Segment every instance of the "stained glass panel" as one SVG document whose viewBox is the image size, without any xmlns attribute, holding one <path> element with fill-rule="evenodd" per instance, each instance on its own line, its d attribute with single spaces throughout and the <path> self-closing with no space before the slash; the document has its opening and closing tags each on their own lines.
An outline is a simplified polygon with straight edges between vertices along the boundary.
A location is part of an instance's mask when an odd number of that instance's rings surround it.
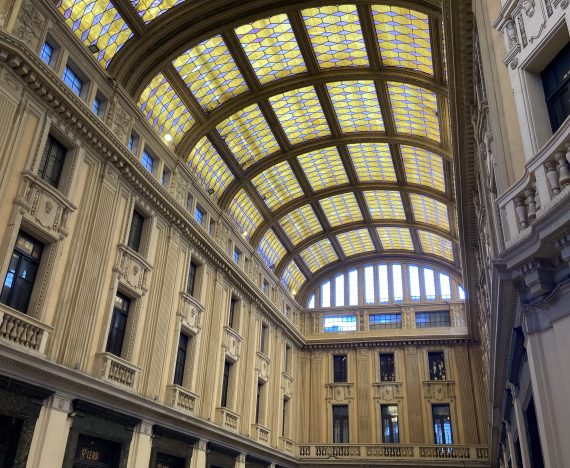
<svg viewBox="0 0 570 468">
<path fill-rule="evenodd" d="M 306 280 L 305 276 L 294 261 L 291 261 L 284 270 L 282 278 L 282 282 L 286 285 L 293 295 L 297 293 L 303 284 Z"/>
<path fill-rule="evenodd" d="M 279 223 L 294 245 L 309 237 L 322 231 L 322 228 L 311 206 L 309 205 L 303 205 L 303 206 L 293 211 L 280 219 Z"/>
<path fill-rule="evenodd" d="M 301 258 L 304 260 L 306 264 L 313 273 L 330 263 L 339 260 L 329 239 L 322 239 L 322 240 L 308 247 L 300 253 Z"/>
<path fill-rule="evenodd" d="M 325 188 L 348 183 L 348 178 L 336 147 L 329 147 L 299 156 L 298 160 L 313 190 L 317 191 Z"/>
<path fill-rule="evenodd" d="M 174 66 L 204 109 L 210 111 L 219 105 L 235 96 L 247 91 L 247 86 L 221 36 L 215 36 L 190 49 L 173 62 Z"/>
<path fill-rule="evenodd" d="M 235 31 L 247 56 L 259 80 L 263 84 L 291 75 L 305 72 L 306 68 L 299 47 L 286 14 L 279 14 L 266 19 L 259 20 L 253 23 L 238 27 Z"/>
<path fill-rule="evenodd" d="M 263 221 L 262 216 L 258 209 L 253 202 L 244 189 L 241 189 L 236 195 L 228 207 L 229 211 L 239 227 L 245 238 L 250 238 L 253 233 L 262 222 Z"/>
<path fill-rule="evenodd" d="M 418 233 L 423 252 L 443 257 L 451 261 L 454 260 L 452 244 L 450 241 L 437 234 L 422 230 L 418 230 Z"/>
<path fill-rule="evenodd" d="M 416 221 L 436 226 L 449 231 L 449 222 L 447 205 L 430 197 L 414 193 L 410 193 L 410 199 L 414 217 Z"/>
<path fill-rule="evenodd" d="M 284 161 L 271 167 L 252 179 L 253 184 L 266 204 L 272 211 L 289 202 L 303 195 L 303 192 L 296 178 L 287 161 Z"/>
<path fill-rule="evenodd" d="M 385 143 L 359 143 L 347 145 L 354 166 L 360 182 L 374 182 L 379 181 L 394 182 L 397 180 L 393 164 L 389 145 Z"/>
<path fill-rule="evenodd" d="M 193 149 L 190 154 L 188 160 L 187 165 L 189 169 L 199 180 L 207 190 L 212 189 L 216 197 L 219 197 L 227 185 L 233 181 L 234 177 L 230 170 L 207 138 L 203 137 Z"/>
<path fill-rule="evenodd" d="M 408 228 L 392 227 L 379 227 L 377 231 L 381 241 L 382 247 L 386 250 L 414 250 L 414 248 L 410 233 Z"/>
<path fill-rule="evenodd" d="M 174 91 L 164 75 L 158 74 L 143 91 L 139 99 L 139 105 L 148 122 L 154 127 L 161 136 L 170 135 L 173 139 L 173 143 L 177 144 L 186 132 L 194 125 L 195 121 L 186 107 Z"/>
<path fill-rule="evenodd" d="M 350 192 L 332 196 L 324 199 L 319 202 L 331 226 L 337 226 L 351 222 L 362 221 L 362 216 L 354 193 Z"/>
<path fill-rule="evenodd" d="M 404 219 L 406 218 L 400 194 L 398 191 L 382 190 L 375 190 L 373 191 L 364 191 L 364 196 L 371 215 L 373 220 L 386 219 Z"/>
<path fill-rule="evenodd" d="M 446 192 L 444 172 L 443 157 L 419 148 L 403 145 L 400 147 L 403 160 L 406 178 L 408 183 L 423 185 L 427 186 L 442 192 Z"/>
<path fill-rule="evenodd" d="M 350 256 L 375 250 L 375 248 L 372 242 L 368 229 L 359 229 L 357 230 L 349 231 L 344 233 L 338 234 L 337 238 L 346 256 Z"/>
<path fill-rule="evenodd" d="M 130 0 L 134 8 L 145 23 L 148 23 L 178 4 L 185 0 Z"/>
<path fill-rule="evenodd" d="M 384 125 L 379 103 L 373 81 L 345 81 L 343 82 L 335 82 L 327 84 L 327 88 L 340 125 L 343 132 L 351 132 L 384 131 Z"/>
<path fill-rule="evenodd" d="M 269 229 L 261 239 L 258 247 L 258 251 L 268 267 L 275 267 L 286 254 L 286 250 L 275 234 L 273 230 Z"/>
</svg>

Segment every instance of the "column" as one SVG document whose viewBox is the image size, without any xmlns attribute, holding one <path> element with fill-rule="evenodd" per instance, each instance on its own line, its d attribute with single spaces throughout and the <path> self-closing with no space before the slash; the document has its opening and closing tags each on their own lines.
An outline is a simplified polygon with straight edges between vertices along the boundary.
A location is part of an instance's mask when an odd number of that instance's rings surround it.
<svg viewBox="0 0 570 468">
<path fill-rule="evenodd" d="M 201 439 L 194 444 L 190 463 L 189 468 L 207 468 L 207 447 L 208 441 Z"/>
<path fill-rule="evenodd" d="M 235 461 L 234 468 L 245 468 L 246 466 L 246 454 L 244 453 L 240 453 L 235 459 Z"/>
<path fill-rule="evenodd" d="M 135 428 L 130 446 L 128 459 L 127 468 L 147 468 L 150 463 L 152 444 L 152 428 L 153 424 L 150 422 L 142 420 Z"/>
<path fill-rule="evenodd" d="M 65 395 L 56 393 L 47 400 L 41 409 L 40 414 L 36 423 L 26 466 L 28 468 L 48 468 L 62 465 L 64 457 L 69 432 L 71 425 L 71 419 L 67 416 L 71 410 L 72 401 L 72 397 Z"/>
</svg>

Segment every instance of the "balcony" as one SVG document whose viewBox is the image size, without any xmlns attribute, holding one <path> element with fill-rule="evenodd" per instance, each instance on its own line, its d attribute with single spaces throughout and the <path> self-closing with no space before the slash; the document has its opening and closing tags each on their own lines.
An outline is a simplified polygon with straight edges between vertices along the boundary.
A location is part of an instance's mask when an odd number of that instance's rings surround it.
<svg viewBox="0 0 570 468">
<path fill-rule="evenodd" d="M 190 414 L 194 414 L 196 402 L 198 400 L 199 396 L 180 386 L 176 385 L 168 385 L 167 388 L 167 403 L 172 407 L 180 410 L 186 413 Z"/>
<path fill-rule="evenodd" d="M 106 380 L 114 384 L 134 390 L 136 387 L 138 376 L 141 372 L 140 368 L 121 358 L 110 353 L 105 352 L 96 354 L 96 369 L 99 369 L 98 375 L 101 379 Z"/>
<path fill-rule="evenodd" d="M 48 340 L 54 329 L 46 325 L 35 319 L 4 305 L 0 304 L 0 339 L 8 342 L 12 345 L 16 345 L 23 348 L 44 354 Z"/>
<path fill-rule="evenodd" d="M 278 444 L 279 442 L 279 448 L 283 451 L 288 453 L 291 454 L 294 452 L 294 442 L 290 439 L 286 437 L 282 436 L 279 439 Z"/>
<path fill-rule="evenodd" d="M 270 430 L 258 424 L 254 424 L 251 426 L 252 430 L 252 438 L 257 441 L 265 444 L 269 444 Z"/>
<path fill-rule="evenodd" d="M 180 294 L 180 302 L 178 311 L 178 315 L 180 318 L 183 329 L 193 335 L 198 334 L 202 326 L 202 317 L 204 309 L 200 302 L 185 292 Z"/>
<path fill-rule="evenodd" d="M 227 408 L 223 407 L 217 407 L 216 410 L 216 422 L 221 426 L 229 429 L 237 432 L 240 418 L 238 414 L 233 412 Z"/>
<path fill-rule="evenodd" d="M 257 352 L 256 363 L 256 370 L 258 374 L 258 378 L 262 380 L 263 382 L 267 382 L 269 378 L 269 373 L 271 361 L 270 358 L 261 352 Z"/>
<path fill-rule="evenodd" d="M 333 460 L 339 460 L 355 462 L 380 462 L 384 460 L 389 461 L 388 465 L 396 461 L 401 461 L 411 463 L 407 466 L 417 466 L 418 461 L 433 461 L 444 462 L 442 460 L 459 461 L 461 466 L 488 466 L 488 448 L 481 446 L 453 445 L 425 445 L 391 444 L 360 445 L 356 444 L 316 444 L 314 445 L 298 445 L 298 455 L 301 460 L 308 460 L 325 464 L 329 463 Z M 458 466 L 458 462 L 449 464 L 449 466 Z"/>
<path fill-rule="evenodd" d="M 241 344 L 242 338 L 237 331 L 227 326 L 224 327 L 223 345 L 226 355 L 231 361 L 236 362 L 240 359 Z"/>
</svg>

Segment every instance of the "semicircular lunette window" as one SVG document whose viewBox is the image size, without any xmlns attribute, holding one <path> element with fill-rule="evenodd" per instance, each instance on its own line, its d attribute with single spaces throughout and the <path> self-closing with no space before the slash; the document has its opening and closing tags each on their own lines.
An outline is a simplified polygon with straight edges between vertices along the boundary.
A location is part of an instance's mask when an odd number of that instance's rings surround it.
<svg viewBox="0 0 570 468">
<path fill-rule="evenodd" d="M 149 79 L 137 101 L 146 120 L 182 158 L 189 172 L 234 220 L 238 229 L 293 294 L 301 292 L 322 270 L 333 270 L 347 259 L 403 254 L 447 262 L 457 271 L 458 238 L 449 130 L 446 75 L 443 54 L 431 54 L 443 42 L 440 14 L 418 1 L 416 7 L 406 8 L 377 2 L 292 8 L 266 17 L 259 15 L 188 44 L 183 53 L 169 58 L 166 66 Z M 177 0 L 131 1 L 138 15 L 123 19 L 110 0 L 95 2 L 114 33 L 99 44 L 101 64 L 107 66 L 135 29 L 129 21 L 148 23 L 166 21 L 170 10 L 188 8 Z M 87 47 L 98 27 L 89 7 L 96 0 L 61 0 L 59 10 Z"/>
</svg>

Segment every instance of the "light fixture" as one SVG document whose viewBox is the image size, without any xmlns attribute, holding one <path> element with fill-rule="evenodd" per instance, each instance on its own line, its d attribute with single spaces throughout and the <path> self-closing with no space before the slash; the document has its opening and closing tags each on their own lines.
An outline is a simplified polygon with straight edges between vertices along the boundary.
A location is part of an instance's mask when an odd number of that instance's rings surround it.
<svg viewBox="0 0 570 468">
<path fill-rule="evenodd" d="M 169 143 L 173 141 L 173 139 L 172 135 L 168 134 L 165 134 L 164 136 L 164 140 Z"/>
<path fill-rule="evenodd" d="M 244 238 L 247 237 L 248 233 L 248 231 L 244 231 L 242 235 Z"/>
<path fill-rule="evenodd" d="M 297 291 L 296 290 L 292 290 L 292 294 L 293 296 L 296 295 Z"/>
</svg>

